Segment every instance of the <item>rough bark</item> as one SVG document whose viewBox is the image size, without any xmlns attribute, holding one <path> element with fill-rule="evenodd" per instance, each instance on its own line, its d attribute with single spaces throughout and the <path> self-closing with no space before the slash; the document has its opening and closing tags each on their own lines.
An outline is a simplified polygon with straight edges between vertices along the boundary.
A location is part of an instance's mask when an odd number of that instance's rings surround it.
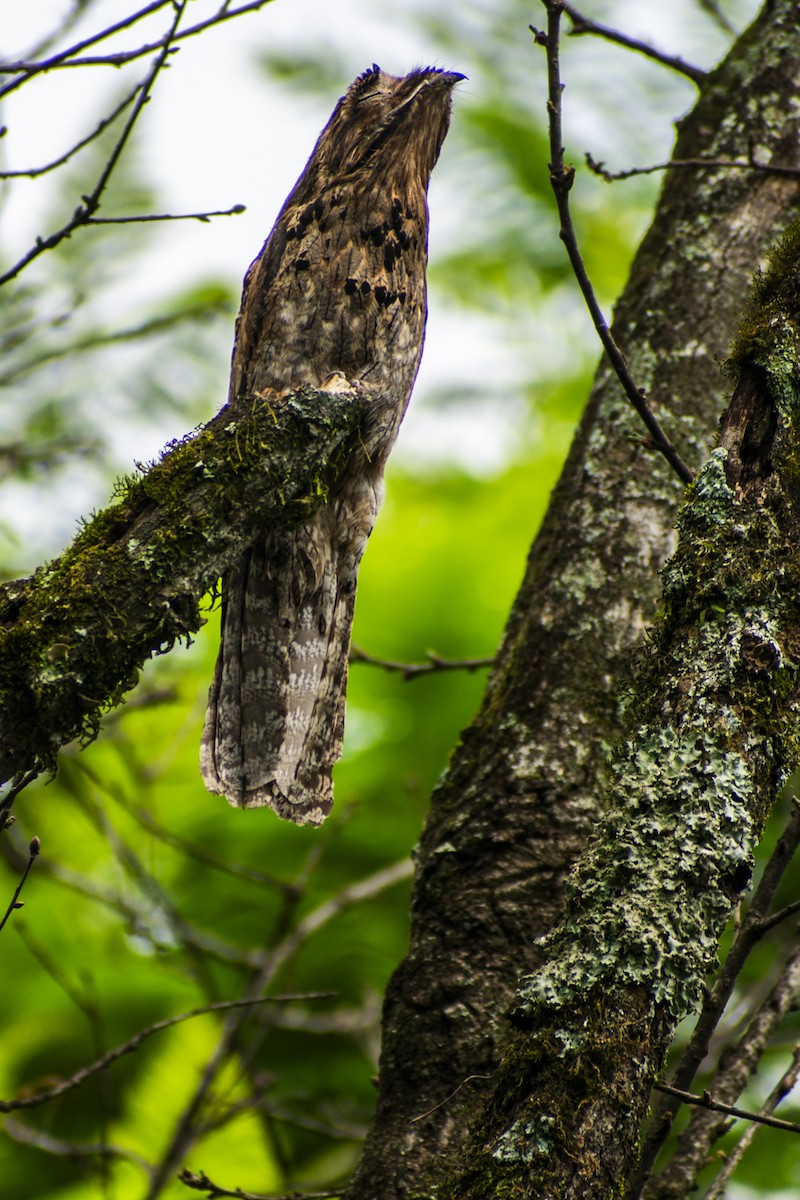
<svg viewBox="0 0 800 1200">
<path fill-rule="evenodd" d="M 608 369 L 601 364 L 586 412 L 528 564 L 483 704 L 436 792 L 418 853 L 410 949 L 387 990 L 377 1115 L 349 1194 L 349 1200 L 436 1195 L 466 1152 L 465 1140 L 480 1092 L 495 1092 L 499 1059 L 512 1034 L 506 1018 L 520 973 L 532 970 L 542 954 L 533 941 L 551 929 L 562 913 L 564 881 L 584 847 L 607 781 L 606 747 L 621 734 L 619 695 L 630 679 L 631 661 L 658 602 L 658 570 L 671 550 L 680 487 L 641 444 L 641 433 Z M 799 197 L 794 180 L 715 169 L 668 174 L 652 227 L 644 240 L 616 314 L 614 330 L 635 375 L 684 458 L 697 467 L 712 444 L 725 392 L 719 369 L 749 292 L 749 280 L 768 243 L 786 226 Z M 719 69 L 706 79 L 696 108 L 680 123 L 675 158 L 742 156 L 751 142 L 765 162 L 798 166 L 798 118 L 790 103 L 800 76 L 800 7 L 778 0 L 768 4 Z M 625 1050 L 649 999 L 632 991 L 617 997 L 621 1014 L 607 1062 Z M 525 1181 L 524 1153 L 516 1146 L 519 1195 L 545 1195 Z M 663 1041 L 642 1066 L 642 1082 L 650 1078 Z M 644 1102 L 638 1092 L 631 1123 L 643 1113 Z M 519 1079 L 531 1070 L 524 1050 Z"/>
<path fill-rule="evenodd" d="M 800 761 L 800 496 L 797 455 L 800 416 L 800 220 L 789 229 L 747 320 L 735 354 L 741 376 L 722 426 L 719 444 L 690 486 L 680 514 L 678 549 L 664 571 L 663 605 L 631 696 L 628 734 L 614 758 L 608 809 L 566 889 L 563 920 L 544 942 L 545 963 L 521 984 L 515 1018 L 524 1029 L 493 1080 L 492 1101 L 477 1123 L 466 1170 L 440 1195 L 467 1200 L 527 1195 L 549 1200 L 619 1196 L 636 1157 L 639 1126 L 651 1088 L 679 1020 L 697 1006 L 735 900 L 749 882 L 754 851 L 768 813 Z"/>
<path fill-rule="evenodd" d="M 0 780 L 52 767 L 59 748 L 76 737 L 92 738 L 104 711 L 119 702 L 136 681 L 139 667 L 152 655 L 164 652 L 204 624 L 200 601 L 260 528 L 292 528 L 325 502 L 326 490 L 358 441 L 359 406 L 354 396 L 303 389 L 273 405 L 262 399 L 225 408 L 197 434 L 168 449 L 160 462 L 121 487 L 119 499 L 85 526 L 63 556 L 37 571 L 33 577 L 6 583 L 0 589 Z"/>
</svg>

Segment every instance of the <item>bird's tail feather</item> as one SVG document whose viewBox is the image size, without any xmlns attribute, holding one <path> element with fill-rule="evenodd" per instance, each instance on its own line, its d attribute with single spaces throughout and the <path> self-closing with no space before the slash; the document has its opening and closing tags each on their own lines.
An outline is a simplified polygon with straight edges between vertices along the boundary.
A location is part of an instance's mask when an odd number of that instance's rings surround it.
<svg viewBox="0 0 800 1200">
<path fill-rule="evenodd" d="M 341 755 L 349 646 L 353 617 L 358 567 L 366 536 L 354 547 L 352 536 L 344 544 L 334 536 L 331 510 L 323 510 L 299 530 L 257 543 L 234 565 L 223 582 L 222 640 L 210 693 L 201 746 L 201 772 L 208 790 L 224 795 L 236 807 L 271 806 L 280 816 L 301 824 L 320 824 L 329 813 L 333 803 L 332 767 Z"/>
</svg>

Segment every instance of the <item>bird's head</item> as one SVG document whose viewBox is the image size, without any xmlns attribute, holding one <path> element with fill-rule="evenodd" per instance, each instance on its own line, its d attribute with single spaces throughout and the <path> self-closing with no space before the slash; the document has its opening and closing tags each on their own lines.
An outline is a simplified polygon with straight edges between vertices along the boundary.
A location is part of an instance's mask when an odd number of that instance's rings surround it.
<svg viewBox="0 0 800 1200">
<path fill-rule="evenodd" d="M 303 175 L 312 191 L 336 181 L 346 185 L 365 179 L 407 178 L 425 190 L 449 126 L 452 89 L 465 75 L 430 67 L 417 69 L 402 77 L 387 74 L 375 64 L 358 76 L 338 103 L 317 142 Z"/>
</svg>

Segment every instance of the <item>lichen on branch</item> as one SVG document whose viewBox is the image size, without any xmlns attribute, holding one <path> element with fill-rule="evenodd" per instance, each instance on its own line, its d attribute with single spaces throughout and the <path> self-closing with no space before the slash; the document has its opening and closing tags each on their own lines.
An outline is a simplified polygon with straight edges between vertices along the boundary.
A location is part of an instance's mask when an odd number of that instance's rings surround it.
<svg viewBox="0 0 800 1200">
<path fill-rule="evenodd" d="M 76 737 L 89 740 L 96 734 L 103 712 L 117 704 L 136 682 L 141 664 L 196 632 L 204 622 L 200 603 L 226 568 L 262 528 L 295 526 L 322 504 L 351 453 L 363 453 L 358 435 L 363 410 L 358 394 L 301 389 L 287 395 L 245 397 L 224 409 L 201 430 L 167 447 L 159 463 L 119 484 L 115 500 L 84 526 L 64 554 L 29 577 L 0 586 L 0 779 L 6 780 L 25 772 L 53 768 L 59 748 Z"/>
<path fill-rule="evenodd" d="M 639 1123 L 678 1020 L 694 1008 L 716 960 L 718 941 L 737 897 L 749 882 L 753 852 L 771 807 L 800 762 L 800 501 L 796 463 L 800 406 L 800 222 L 788 230 L 758 286 L 733 354 L 740 377 L 720 431 L 720 443 L 688 489 L 678 522 L 679 546 L 663 573 L 662 605 L 627 703 L 628 727 L 616 750 L 605 815 L 567 887 L 563 922 L 541 943 L 542 966 L 521 983 L 515 1015 L 520 1031 L 496 1079 L 492 1101 L 475 1129 L 480 1148 L 469 1172 L 451 1191 L 462 1200 L 504 1196 L 523 1171 L 532 1195 L 562 1198 L 594 1195 L 589 1179 L 606 1185 L 609 1171 L 620 1187 L 634 1162 Z M 608 1163 L 610 1131 L 614 1131 L 614 1169 Z"/>
</svg>

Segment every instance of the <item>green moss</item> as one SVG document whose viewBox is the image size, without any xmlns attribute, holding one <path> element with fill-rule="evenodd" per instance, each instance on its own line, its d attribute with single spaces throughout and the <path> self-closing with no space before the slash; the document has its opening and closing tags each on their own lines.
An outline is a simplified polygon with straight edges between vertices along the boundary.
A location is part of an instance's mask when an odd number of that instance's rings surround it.
<svg viewBox="0 0 800 1200">
<path fill-rule="evenodd" d="M 216 583 L 232 530 L 256 529 L 268 510 L 272 523 L 294 528 L 326 500 L 330 484 L 351 452 L 359 411 L 354 399 L 305 389 L 281 401 L 279 410 L 259 398 L 245 411 L 224 411 L 202 430 L 167 447 L 159 463 L 118 482 L 112 503 L 86 524 L 64 554 L 29 580 L 7 585 L 1 592 L 0 712 L 4 721 L 3 739 L 12 771 L 35 762 L 50 769 L 59 746 L 74 736 L 93 737 L 103 712 L 118 702 L 135 681 L 139 666 L 152 654 L 164 652 L 202 626 L 201 597 Z"/>
<path fill-rule="evenodd" d="M 742 322 L 726 365 L 734 371 L 753 364 L 766 370 L 773 399 L 782 415 L 793 423 L 798 420 L 798 390 L 800 386 L 800 219 L 793 222 L 770 253 L 768 269 L 756 275 L 751 304 Z"/>
<path fill-rule="evenodd" d="M 664 572 L 664 603 L 660 621 L 645 654 L 628 716 L 632 726 L 616 757 L 611 805 L 588 852 L 568 884 L 566 922 L 545 941 L 546 966 L 522 984 L 519 1015 L 534 1021 L 543 1010 L 568 1010 L 596 986 L 640 986 L 676 1020 L 694 1007 L 716 956 L 717 943 L 735 895 L 748 881 L 753 846 L 771 799 L 800 757 L 797 702 L 798 668 L 790 631 L 799 623 L 800 564 L 787 555 L 774 513 L 768 508 L 745 510 L 726 480 L 726 451 L 717 449 L 692 485 L 680 517 L 680 547 Z M 561 1041 L 565 1057 L 576 1051 L 567 1027 Z"/>
</svg>

